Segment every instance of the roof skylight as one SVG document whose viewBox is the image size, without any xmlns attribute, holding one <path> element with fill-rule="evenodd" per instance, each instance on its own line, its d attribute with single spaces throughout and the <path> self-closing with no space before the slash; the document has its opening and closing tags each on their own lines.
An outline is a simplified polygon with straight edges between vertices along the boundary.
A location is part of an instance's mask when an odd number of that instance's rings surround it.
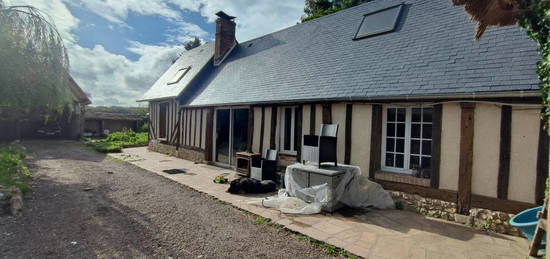
<svg viewBox="0 0 550 259">
<path fill-rule="evenodd" d="M 174 75 L 172 79 L 167 83 L 169 85 L 178 83 L 185 75 L 190 69 L 191 68 L 190 66 L 188 67 L 182 68 L 177 71 Z"/>
<path fill-rule="evenodd" d="M 399 18 L 403 5 L 399 3 L 399 5 L 394 6 L 366 14 L 364 16 L 361 24 L 354 38 L 354 40 L 360 39 L 380 34 L 394 31 L 397 25 Z"/>
</svg>

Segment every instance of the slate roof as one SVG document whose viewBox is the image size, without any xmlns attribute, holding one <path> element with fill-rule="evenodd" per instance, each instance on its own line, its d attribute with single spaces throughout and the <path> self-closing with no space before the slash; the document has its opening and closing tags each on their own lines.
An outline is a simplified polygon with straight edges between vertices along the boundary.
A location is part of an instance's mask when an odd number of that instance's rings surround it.
<svg viewBox="0 0 550 259">
<path fill-rule="evenodd" d="M 213 44 L 211 43 L 207 43 L 188 51 L 184 52 L 182 56 L 164 73 L 144 95 L 139 101 L 146 101 L 169 98 L 176 98 L 185 88 L 199 73 L 208 63 L 212 58 L 214 53 Z M 173 77 L 178 70 L 190 66 L 191 68 L 178 83 L 169 85 L 167 84 Z"/>
<path fill-rule="evenodd" d="M 363 100 L 440 97 L 464 95 L 471 97 L 482 94 L 532 92 L 539 89 L 535 66 L 539 58 L 536 45 L 519 27 L 489 28 L 480 41 L 474 41 L 475 23 L 471 21 L 462 8 L 451 6 L 450 0 L 377 0 L 294 26 L 239 44 L 219 67 L 209 66 L 200 80 L 181 95 L 185 105 L 196 106 L 324 100 Z M 396 31 L 359 40 L 353 40 L 364 14 L 404 2 L 405 7 Z"/>
</svg>

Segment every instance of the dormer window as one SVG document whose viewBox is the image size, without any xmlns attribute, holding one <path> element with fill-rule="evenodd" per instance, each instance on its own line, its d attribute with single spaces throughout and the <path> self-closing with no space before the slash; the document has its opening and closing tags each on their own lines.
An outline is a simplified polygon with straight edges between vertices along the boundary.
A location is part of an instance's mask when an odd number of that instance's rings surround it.
<svg viewBox="0 0 550 259">
<path fill-rule="evenodd" d="M 377 35 L 384 33 L 393 32 L 397 26 L 403 5 L 399 3 L 399 5 L 394 6 L 373 12 L 365 14 L 357 32 L 354 38 L 356 40 Z"/>
<path fill-rule="evenodd" d="M 190 69 L 191 68 L 190 66 L 188 67 L 179 69 L 174 75 L 172 79 L 167 83 L 169 85 L 178 83 L 186 74 Z"/>
</svg>

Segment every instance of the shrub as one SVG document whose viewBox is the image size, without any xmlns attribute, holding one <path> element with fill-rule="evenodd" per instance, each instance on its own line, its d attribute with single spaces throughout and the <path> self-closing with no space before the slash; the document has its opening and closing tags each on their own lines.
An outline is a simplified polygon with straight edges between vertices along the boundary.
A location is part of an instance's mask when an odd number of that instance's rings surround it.
<svg viewBox="0 0 550 259">
<path fill-rule="evenodd" d="M 149 123 L 145 123 L 141 125 L 137 130 L 137 132 L 143 133 L 147 133 L 149 130 Z"/>
<path fill-rule="evenodd" d="M 23 160 L 25 157 L 25 149 L 19 146 L 11 145 L 9 146 L 0 146 L 0 185 L 7 187 L 15 186 L 20 189 L 23 193 L 27 192 L 31 190 L 30 186 L 26 183 L 31 179 L 31 174 L 27 167 L 24 165 Z"/>
<path fill-rule="evenodd" d="M 110 153 L 121 152 L 122 148 L 145 146 L 148 144 L 148 133 L 138 133 L 131 131 L 125 131 L 123 132 L 118 132 L 110 134 L 105 139 L 93 141 L 89 142 L 89 143 L 96 151 L 104 153 Z"/>
</svg>

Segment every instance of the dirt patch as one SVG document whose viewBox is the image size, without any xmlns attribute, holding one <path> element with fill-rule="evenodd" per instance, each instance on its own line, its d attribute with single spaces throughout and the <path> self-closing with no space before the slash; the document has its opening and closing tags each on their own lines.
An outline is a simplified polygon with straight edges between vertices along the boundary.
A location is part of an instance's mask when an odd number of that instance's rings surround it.
<svg viewBox="0 0 550 259">
<path fill-rule="evenodd" d="M 0 217 L 0 257 L 9 258 L 111 257 L 238 258 L 320 258 L 327 256 L 322 249 L 295 238 L 285 231 L 280 231 L 254 221 L 234 208 L 220 204 L 208 196 L 128 164 L 111 160 L 103 155 L 83 148 L 78 144 L 70 142 L 33 141 L 25 143 L 32 154 L 31 169 L 35 175 L 32 185 L 34 190 L 26 199 L 22 217 Z"/>
</svg>

